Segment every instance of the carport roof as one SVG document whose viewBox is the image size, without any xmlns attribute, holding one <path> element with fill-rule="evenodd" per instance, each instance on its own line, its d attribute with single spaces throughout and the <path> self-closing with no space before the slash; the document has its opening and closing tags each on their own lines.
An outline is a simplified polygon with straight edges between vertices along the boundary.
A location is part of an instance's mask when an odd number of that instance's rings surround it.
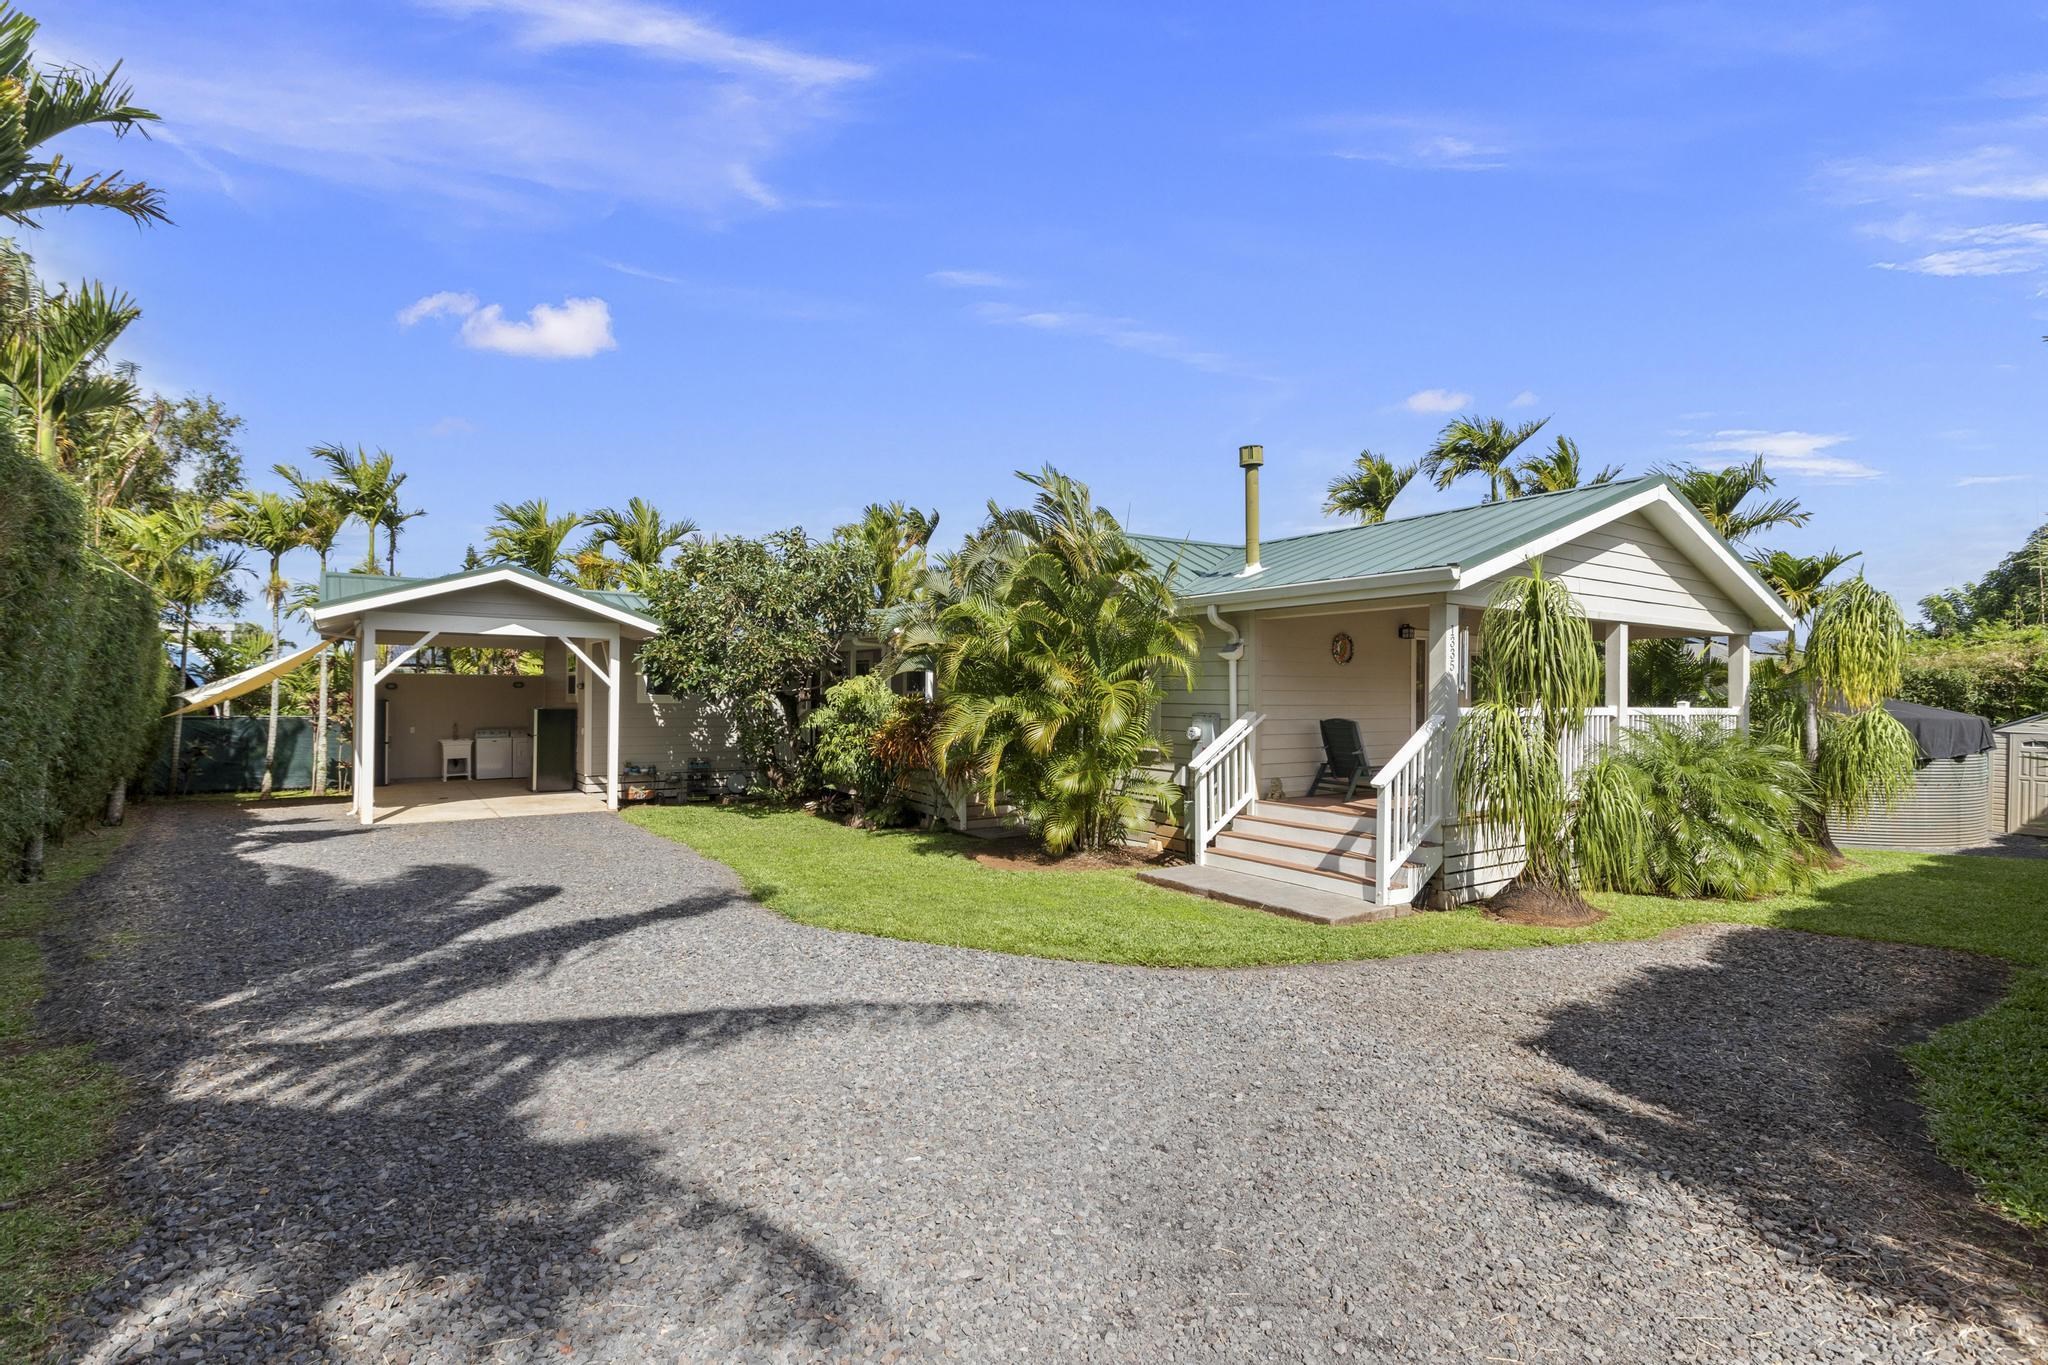
<svg viewBox="0 0 2048 1365">
<path fill-rule="evenodd" d="M 646 600 L 638 594 L 621 591 L 583 589 L 557 582 L 519 566 L 491 565 L 441 576 L 415 577 L 330 571 L 322 575 L 319 596 L 313 610 L 315 622 L 380 605 L 419 601 L 439 594 L 494 582 L 517 582 L 558 600 L 579 600 L 614 620 L 626 619 L 652 632 L 659 624 L 650 616 Z"/>
</svg>

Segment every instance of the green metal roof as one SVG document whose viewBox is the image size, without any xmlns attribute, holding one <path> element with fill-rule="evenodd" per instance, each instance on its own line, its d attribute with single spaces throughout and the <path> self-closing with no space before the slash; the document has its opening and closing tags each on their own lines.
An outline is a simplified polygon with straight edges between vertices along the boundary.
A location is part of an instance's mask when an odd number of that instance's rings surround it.
<svg viewBox="0 0 2048 1365">
<path fill-rule="evenodd" d="M 322 575 L 318 605 L 322 607 L 402 589 L 442 585 L 455 586 L 466 580 L 504 572 L 508 572 L 554 588 L 568 591 L 610 608 L 650 618 L 649 604 L 642 595 L 624 591 L 583 589 L 551 580 L 522 567 L 511 565 L 490 565 L 434 577 L 412 577 L 329 571 Z"/>
<path fill-rule="evenodd" d="M 1149 535 L 1132 535 L 1140 551 L 1164 573 L 1172 569 L 1171 586 L 1177 595 L 1203 597 L 1442 568 L 1448 570 L 1482 563 L 1668 480 L 1656 475 L 1611 484 L 1539 495 L 1261 542 L 1261 572 L 1246 578 L 1243 546 Z"/>
</svg>

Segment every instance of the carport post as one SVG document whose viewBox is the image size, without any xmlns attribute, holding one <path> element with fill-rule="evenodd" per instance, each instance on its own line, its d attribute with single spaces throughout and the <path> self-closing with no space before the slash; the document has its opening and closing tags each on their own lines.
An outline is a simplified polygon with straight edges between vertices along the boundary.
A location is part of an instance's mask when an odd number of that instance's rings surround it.
<svg viewBox="0 0 2048 1365">
<path fill-rule="evenodd" d="M 607 695 L 607 806 L 612 811 L 618 811 L 620 803 L 620 741 L 619 732 L 621 716 L 620 694 L 621 662 L 620 658 L 621 642 L 619 634 L 615 628 L 607 638 L 606 671 Z"/>
<path fill-rule="evenodd" d="M 355 693 L 355 725 L 354 784 L 358 822 L 366 827 L 374 823 L 374 790 L 376 779 L 376 658 L 376 630 L 366 615 L 359 629 L 357 652 L 358 681 Z"/>
</svg>

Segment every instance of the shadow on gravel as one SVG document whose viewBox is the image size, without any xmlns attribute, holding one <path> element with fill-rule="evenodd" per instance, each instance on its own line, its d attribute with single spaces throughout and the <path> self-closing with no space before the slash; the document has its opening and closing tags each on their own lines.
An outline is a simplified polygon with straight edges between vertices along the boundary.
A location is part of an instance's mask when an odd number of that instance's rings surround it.
<svg viewBox="0 0 2048 1365">
<path fill-rule="evenodd" d="M 1793 932 L 1751 929 L 1722 935 L 1705 964 L 1652 965 L 1596 1002 L 1561 1005 L 1526 1046 L 1629 1101 L 1580 1090 L 1554 1090 L 1543 1108 L 1505 1115 L 1549 1147 L 1673 1179 L 1713 1202 L 1738 1207 L 1764 1240 L 1804 1265 L 1904 1310 L 2007 1330 L 2015 1323 L 2032 1331 L 2043 1309 L 2041 1253 L 1972 1208 L 1970 1189 L 1931 1150 L 1899 1047 L 1994 1003 L 2008 975 L 2002 964 L 1987 959 Z M 1548 1198 L 1572 1197 L 1610 1212 L 1614 1197 L 1561 1169 L 1529 1175 Z"/>
<path fill-rule="evenodd" d="M 931 1025 L 978 1004 L 833 1003 L 642 1014 L 601 1013 L 603 1000 L 558 999 L 581 1017 L 436 1024 L 432 1013 L 471 994 L 546 976 L 626 933 L 726 907 L 726 893 L 687 894 L 666 905 L 517 926 L 512 918 L 558 898 L 558 885 L 502 883 L 483 867 L 444 863 L 398 868 L 370 883 L 259 855 L 282 840 L 321 839 L 322 830 L 245 825 L 233 814 L 186 818 L 153 820 L 133 844 L 135 909 L 127 918 L 151 943 L 132 960 L 72 961 L 73 1030 L 96 1037 L 138 1086 L 127 1188 L 147 1231 L 71 1330 L 60 1355 L 121 1362 L 196 1349 L 205 1360 L 334 1355 L 383 1359 L 561 1358 L 559 1332 L 582 1311 L 619 1299 L 641 1306 L 603 1309 L 617 1339 L 660 1351 L 659 1328 L 715 1316 L 744 1325 L 746 1341 L 810 1357 L 886 1316 L 880 1302 L 804 1238 L 668 1169 L 674 1153 L 634 1137 L 561 1135 L 579 1125 L 551 1087 L 551 1135 L 537 1137 L 531 1107 L 564 1072 L 585 1085 L 631 1084 L 621 1073 L 644 1062 L 671 1067 L 766 1031 L 800 1036 Z M 654 1275 L 659 1293 L 634 1299 L 635 1284 Z M 338 821 L 325 837 L 358 837 Z"/>
</svg>

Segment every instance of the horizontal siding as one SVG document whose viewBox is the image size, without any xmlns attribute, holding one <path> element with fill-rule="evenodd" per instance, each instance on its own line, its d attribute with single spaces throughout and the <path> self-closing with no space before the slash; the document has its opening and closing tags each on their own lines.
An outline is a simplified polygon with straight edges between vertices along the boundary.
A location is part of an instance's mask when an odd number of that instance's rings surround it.
<svg viewBox="0 0 2048 1365">
<path fill-rule="evenodd" d="M 1894 810 L 1876 810 L 1857 821 L 1842 821 L 1834 832 L 1838 843 L 1846 847 L 1879 848 L 1933 851 L 1973 846 L 1985 842 L 1989 833 L 1991 760 L 1988 752 L 1957 760 L 1939 758 L 1918 768 L 1913 794 Z"/>
<path fill-rule="evenodd" d="M 703 759 L 724 770 L 741 764 L 736 731 L 728 719 L 697 696 L 642 701 L 636 674 L 636 645 L 625 643 L 620 705 L 620 764 L 651 765 L 662 770 L 682 769 L 690 760 Z M 602 681 L 579 679 L 583 683 L 576 695 L 585 735 L 578 738 L 578 770 L 587 787 L 601 788 L 605 764 L 608 702 Z M 589 650 L 602 665 L 601 645 Z"/>
<path fill-rule="evenodd" d="M 1545 575 L 1565 582 L 1592 619 L 1633 621 L 1695 629 L 1703 633 L 1721 633 L 1746 626 L 1744 613 L 1708 575 L 1639 513 L 1611 523 L 1553 549 L 1541 557 Z M 1496 579 L 1481 586 L 1482 596 L 1501 580 Z"/>
<path fill-rule="evenodd" d="M 1526 861 L 1521 842 L 1516 832 L 1475 822 L 1446 825 L 1441 836 L 1446 854 L 1443 866 L 1427 890 L 1429 903 L 1442 910 L 1487 899 L 1513 881 L 1520 873 Z"/>
<path fill-rule="evenodd" d="M 1393 755 L 1412 733 L 1414 642 L 1400 640 L 1396 633 L 1401 623 L 1426 624 L 1415 611 L 1396 610 L 1260 620 L 1257 633 L 1258 683 L 1251 705 L 1267 717 L 1257 736 L 1258 774 L 1262 790 L 1278 779 L 1285 795 L 1303 795 L 1323 757 L 1318 721 L 1331 717 L 1357 720 L 1371 762 L 1377 765 Z M 1331 639 L 1338 631 L 1351 635 L 1355 652 L 1350 664 L 1339 664 L 1330 654 Z"/>
</svg>

